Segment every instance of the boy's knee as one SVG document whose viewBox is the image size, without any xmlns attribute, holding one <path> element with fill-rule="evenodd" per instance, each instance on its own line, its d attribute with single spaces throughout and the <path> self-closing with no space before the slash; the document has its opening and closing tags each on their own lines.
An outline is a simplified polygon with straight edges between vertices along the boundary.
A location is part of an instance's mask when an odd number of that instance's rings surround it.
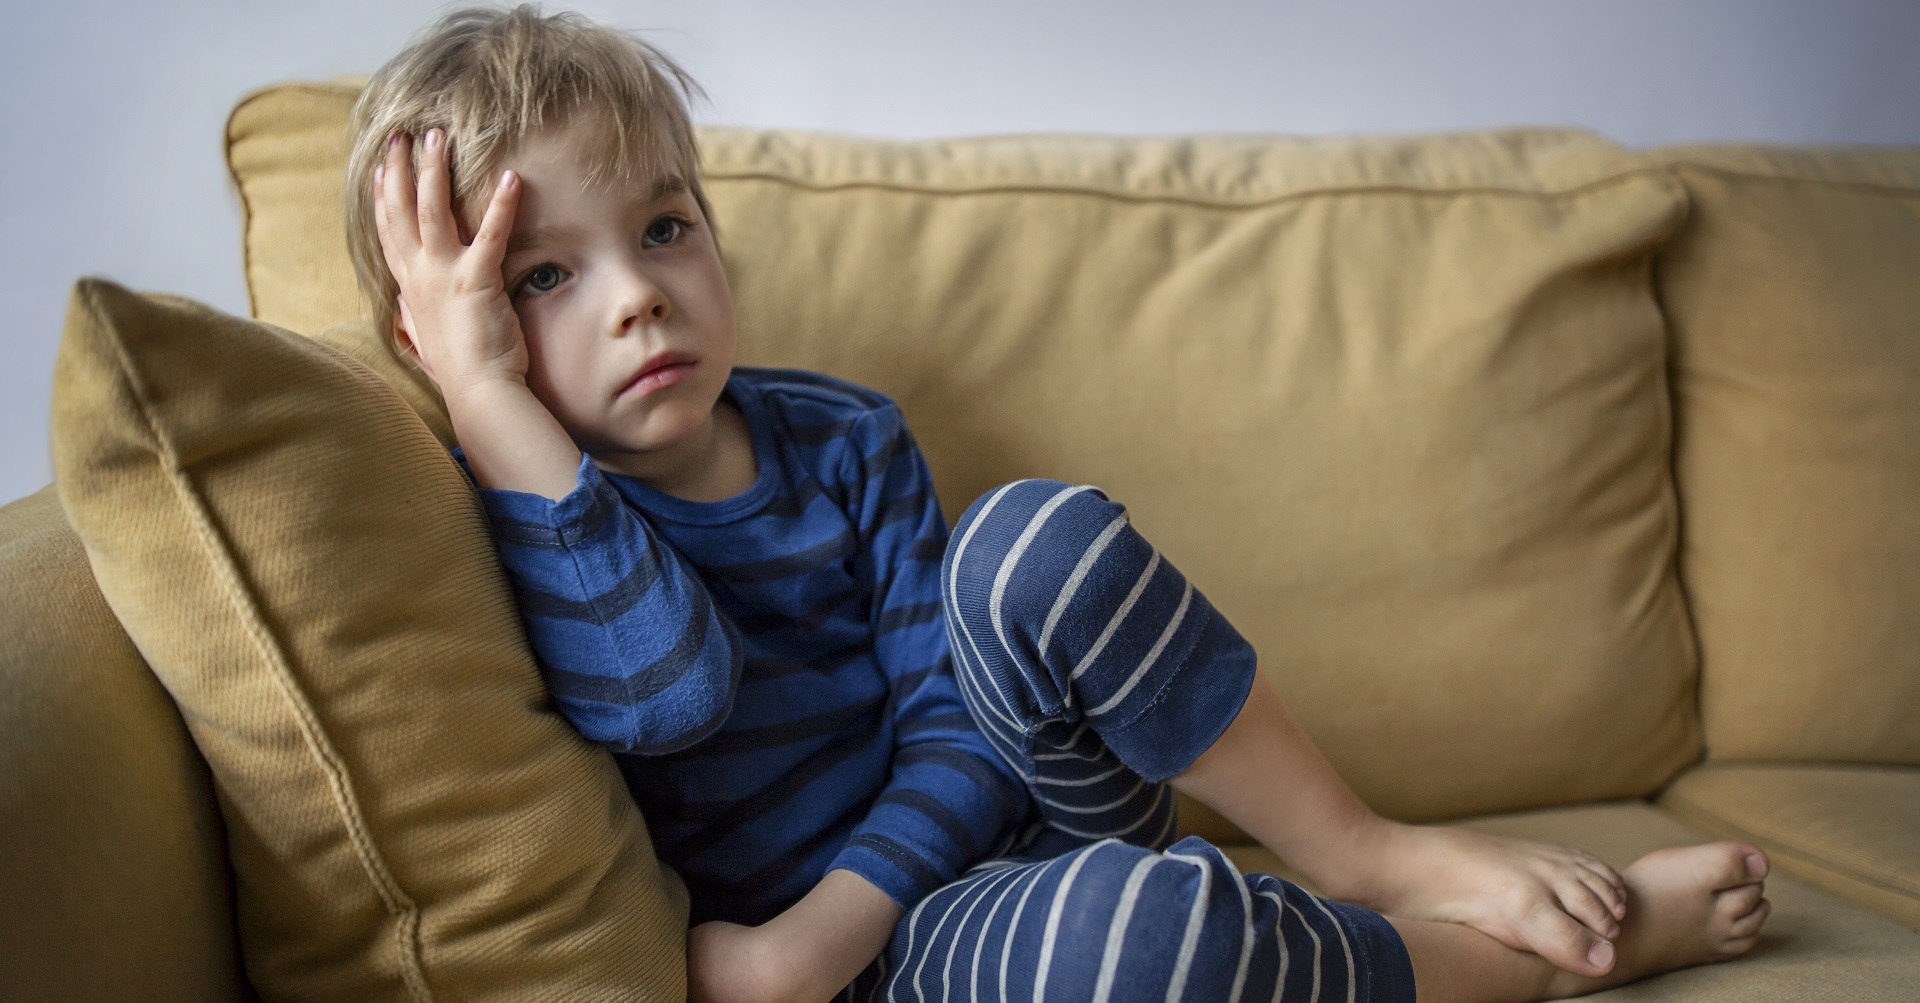
<svg viewBox="0 0 1920 1003">
<path fill-rule="evenodd" d="M 970 524 L 979 521 L 995 527 L 1013 526 L 1016 535 L 1044 512 L 1050 524 L 1058 519 L 1067 525 L 1090 517 L 1103 524 L 1111 519 L 1113 513 L 1124 512 L 1124 506 L 1111 500 L 1103 490 L 1093 485 L 1074 485 L 1053 479 L 1033 478 L 1009 483 L 990 490 L 975 500 L 961 516 L 955 535 L 963 535 Z"/>
<path fill-rule="evenodd" d="M 996 605 L 1005 610 L 1027 609 L 1040 600 L 1050 604 L 1079 559 L 1093 547 L 1126 527 L 1126 508 L 1096 487 L 1043 479 L 1028 479 L 1004 485 L 978 497 L 962 514 L 951 537 L 943 567 L 948 603 L 966 608 L 984 608 L 1000 592 Z"/>
<path fill-rule="evenodd" d="M 1191 837 L 1163 852 L 1123 843 L 1106 843 L 1079 852 L 1091 854 L 1075 881 L 1062 913 L 1062 943 L 1068 922 L 1084 925 L 1074 949 L 1080 963 L 1055 964 L 1060 981 L 1049 979 L 1049 990 L 1065 990 L 1067 981 L 1091 995 L 1105 970 L 1112 999 L 1165 998 L 1172 980 L 1181 979 L 1188 989 L 1207 989 L 1183 994 L 1188 998 L 1215 998 L 1217 972 L 1232 977 L 1255 918 L 1240 872 L 1216 849 Z M 1116 954 L 1107 958 L 1105 948 L 1113 923 L 1125 921 L 1125 930 Z"/>
</svg>

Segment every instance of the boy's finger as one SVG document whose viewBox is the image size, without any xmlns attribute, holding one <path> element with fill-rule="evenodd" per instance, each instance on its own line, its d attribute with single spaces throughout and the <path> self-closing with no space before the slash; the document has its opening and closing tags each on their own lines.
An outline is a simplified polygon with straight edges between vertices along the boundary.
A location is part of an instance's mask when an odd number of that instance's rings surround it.
<svg viewBox="0 0 1920 1003">
<path fill-rule="evenodd" d="M 372 215 L 381 250 L 390 269 L 397 270 L 400 263 L 396 252 L 396 241 L 391 232 L 389 217 L 389 204 L 385 188 L 385 165 L 383 161 L 374 167 L 372 184 L 374 201 Z"/>
<path fill-rule="evenodd" d="M 495 187 L 474 238 L 472 246 L 479 259 L 477 265 L 497 273 L 503 262 L 506 243 L 511 230 L 520 190 L 519 179 L 515 172 L 508 170 L 503 172 Z"/>
<path fill-rule="evenodd" d="M 398 251 L 404 253 L 414 251 L 420 243 L 410 161 L 411 137 L 403 131 L 396 130 L 390 138 L 385 159 L 381 200 L 386 215 L 388 233 Z"/>
<path fill-rule="evenodd" d="M 457 252 L 458 238 L 452 227 L 445 136 L 444 130 L 437 127 L 429 129 L 416 152 L 419 172 L 417 209 L 422 244 L 430 249 L 443 252 Z"/>
</svg>

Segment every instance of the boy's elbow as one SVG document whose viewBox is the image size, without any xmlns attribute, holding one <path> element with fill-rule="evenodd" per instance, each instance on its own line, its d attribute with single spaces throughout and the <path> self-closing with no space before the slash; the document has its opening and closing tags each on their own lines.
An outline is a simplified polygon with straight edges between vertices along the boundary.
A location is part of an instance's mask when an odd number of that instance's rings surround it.
<svg viewBox="0 0 1920 1003">
<path fill-rule="evenodd" d="M 730 716 L 743 665 L 742 648 L 733 642 L 706 664 L 698 666 L 681 678 L 681 683 L 664 690 L 653 699 L 632 705 L 623 725 L 598 734 L 581 731 L 586 737 L 611 751 L 635 755 L 660 755 L 684 750 L 716 734 Z"/>
</svg>

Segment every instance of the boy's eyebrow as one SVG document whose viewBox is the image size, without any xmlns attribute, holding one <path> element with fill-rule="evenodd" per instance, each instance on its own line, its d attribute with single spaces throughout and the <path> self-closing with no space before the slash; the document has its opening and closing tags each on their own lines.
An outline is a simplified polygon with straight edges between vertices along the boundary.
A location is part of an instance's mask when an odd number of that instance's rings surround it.
<svg viewBox="0 0 1920 1003">
<path fill-rule="evenodd" d="M 541 245 L 571 232 L 571 228 L 560 225 L 541 225 L 511 234 L 504 255 L 510 256 L 533 247 Z M 689 186 L 685 178 L 675 172 L 655 177 L 643 195 L 640 205 L 649 206 L 669 196 L 688 191 Z"/>
</svg>

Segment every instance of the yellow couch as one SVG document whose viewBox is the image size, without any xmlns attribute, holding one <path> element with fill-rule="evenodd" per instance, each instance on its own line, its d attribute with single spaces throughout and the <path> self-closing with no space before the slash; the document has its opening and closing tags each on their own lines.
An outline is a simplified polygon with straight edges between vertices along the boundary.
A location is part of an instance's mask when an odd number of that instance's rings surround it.
<svg viewBox="0 0 1920 1003">
<path fill-rule="evenodd" d="M 1385 814 L 1580 845 L 1622 866 L 1647 849 L 1726 835 L 1771 851 L 1773 916 L 1751 956 L 1603 993 L 1617 999 L 1920 999 L 1920 235 L 1920 151 L 1728 147 L 1630 151 L 1585 132 L 1540 129 L 1409 137 L 1008 137 L 917 143 L 709 128 L 702 149 L 740 323 L 741 363 L 824 369 L 899 399 L 931 461 L 949 517 L 994 484 L 1033 475 L 1101 485 L 1256 645 L 1270 678 L 1355 788 Z M 272 87 L 243 99 L 228 124 L 228 158 L 243 198 L 252 322 L 93 281 L 77 288 L 55 389 L 56 484 L 0 510 L 0 756 L 1 988 L 17 999 L 672 999 L 685 892 L 656 863 L 610 764 L 545 711 L 476 510 L 442 453 L 449 434 L 431 390 L 360 323 L 338 212 L 352 81 Z M 1248 869 L 1283 866 L 1202 808 L 1186 805 L 1184 827 L 1225 843 Z M 397 446 L 355 450 L 404 424 Z"/>
</svg>

